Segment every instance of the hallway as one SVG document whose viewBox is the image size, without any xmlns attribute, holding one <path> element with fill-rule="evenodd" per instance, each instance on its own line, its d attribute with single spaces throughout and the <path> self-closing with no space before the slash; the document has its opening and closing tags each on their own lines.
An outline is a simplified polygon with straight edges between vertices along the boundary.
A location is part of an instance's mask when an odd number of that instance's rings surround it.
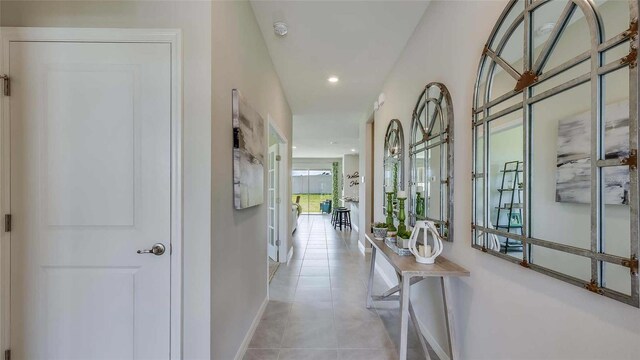
<svg viewBox="0 0 640 360">
<path fill-rule="evenodd" d="M 280 266 L 270 284 L 270 301 L 252 339 L 244 360 L 328 359 L 388 360 L 397 358 L 396 346 L 399 340 L 399 307 L 397 303 L 378 303 L 376 309 L 365 309 L 366 287 L 369 265 L 369 256 L 363 256 L 358 248 L 357 231 L 337 231 L 332 228 L 329 215 L 307 215 L 300 217 L 298 228 L 294 235 L 294 255 L 289 264 Z M 425 359 L 415 332 L 410 329 L 409 346 L 409 359 Z M 381 279 L 377 278 L 373 288 L 378 291 L 388 288 Z M 431 350 L 431 358 L 437 360 L 437 356 Z"/>
</svg>

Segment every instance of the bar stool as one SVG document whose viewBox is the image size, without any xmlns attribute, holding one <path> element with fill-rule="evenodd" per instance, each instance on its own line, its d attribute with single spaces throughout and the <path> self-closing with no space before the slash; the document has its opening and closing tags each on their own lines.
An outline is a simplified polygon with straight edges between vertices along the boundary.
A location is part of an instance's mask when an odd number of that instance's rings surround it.
<svg viewBox="0 0 640 360">
<path fill-rule="evenodd" d="M 337 223 L 338 217 L 338 211 L 343 210 L 349 210 L 345 207 L 338 207 L 336 208 L 335 208 L 332 214 L 332 218 L 331 223 L 334 227 L 335 228 Z"/>
<path fill-rule="evenodd" d="M 338 225 L 340 229 L 341 232 L 343 230 L 343 224 L 346 230 L 347 225 L 351 231 L 352 229 L 350 214 L 350 210 L 345 208 L 339 208 L 341 209 L 337 209 L 335 216 L 336 216 L 336 223 L 334 223 L 334 227 L 335 229 Z"/>
</svg>

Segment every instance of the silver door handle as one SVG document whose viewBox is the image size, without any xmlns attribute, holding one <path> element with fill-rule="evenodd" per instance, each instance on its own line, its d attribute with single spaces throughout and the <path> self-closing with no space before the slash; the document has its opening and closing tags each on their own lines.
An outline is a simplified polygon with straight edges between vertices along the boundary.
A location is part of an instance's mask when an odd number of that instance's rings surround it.
<svg viewBox="0 0 640 360">
<path fill-rule="evenodd" d="M 155 243 L 151 249 L 143 250 L 138 250 L 137 253 L 140 254 L 147 254 L 147 253 L 159 256 L 164 254 L 166 249 L 164 245 L 160 243 Z"/>
</svg>

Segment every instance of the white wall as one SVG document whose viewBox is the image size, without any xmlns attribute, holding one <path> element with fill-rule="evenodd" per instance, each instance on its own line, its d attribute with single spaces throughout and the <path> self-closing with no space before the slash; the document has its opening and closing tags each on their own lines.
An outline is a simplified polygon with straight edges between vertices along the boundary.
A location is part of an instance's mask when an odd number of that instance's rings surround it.
<svg viewBox="0 0 640 360">
<path fill-rule="evenodd" d="M 442 81 L 451 91 L 454 106 L 455 126 L 455 236 L 454 242 L 445 244 L 445 256 L 470 270 L 471 278 L 453 280 L 454 304 L 456 311 L 456 326 L 462 359 L 637 359 L 640 347 L 640 311 L 634 308 L 485 254 L 470 247 L 471 199 L 471 115 L 473 88 L 480 54 L 494 24 L 507 2 L 501 1 L 433 1 L 382 89 L 386 96 L 386 103 L 375 115 L 374 145 L 375 183 L 382 183 L 382 156 L 384 131 L 390 119 L 400 118 L 407 134 L 414 103 L 424 85 L 432 81 Z M 429 328 L 440 348 L 446 349 L 446 337 L 438 283 L 431 281 L 415 287 L 412 298 L 420 321 Z M 374 191 L 374 212 L 382 206 L 382 195 Z"/>
<path fill-rule="evenodd" d="M 210 355 L 210 213 L 211 163 L 210 149 L 211 139 L 211 7 L 209 2 L 187 1 L 147 2 L 142 1 L 1 1 L 1 26 L 158 28 L 177 28 L 182 30 L 183 39 L 183 138 L 184 224 L 183 273 L 184 282 L 183 295 L 184 320 L 183 351 L 184 359 L 208 359 Z"/>
<path fill-rule="evenodd" d="M 210 12 L 212 19 L 212 37 L 213 111 L 211 132 L 212 142 L 211 152 L 212 166 L 212 235 L 211 256 L 212 260 L 211 313 L 212 328 L 211 337 L 211 358 L 225 360 L 234 358 L 267 295 L 267 236 L 266 229 L 267 209 L 266 204 L 238 211 L 233 209 L 231 92 L 235 88 L 239 89 L 248 102 L 266 121 L 269 114 L 290 145 L 291 144 L 292 116 L 251 7 L 247 1 L 214 1 Z M 292 157 L 288 148 L 282 156 Z M 265 187 L 267 177 L 265 172 Z"/>
</svg>

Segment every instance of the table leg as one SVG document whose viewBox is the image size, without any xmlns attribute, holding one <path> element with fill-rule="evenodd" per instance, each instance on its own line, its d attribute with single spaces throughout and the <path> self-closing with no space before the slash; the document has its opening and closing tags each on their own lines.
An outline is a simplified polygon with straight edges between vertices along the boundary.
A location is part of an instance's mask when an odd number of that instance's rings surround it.
<svg viewBox="0 0 640 360">
<path fill-rule="evenodd" d="M 411 319 L 414 325 L 415 330 L 421 344 L 425 357 L 426 360 L 431 360 L 426 341 L 418 324 L 417 319 L 410 300 L 409 301 L 409 311 Z"/>
<path fill-rule="evenodd" d="M 372 247 L 371 256 L 370 270 L 368 282 L 367 295 L 366 304 L 366 308 L 369 309 L 372 307 L 372 292 L 374 277 L 375 270 L 376 252 L 377 251 L 375 247 Z"/>
<path fill-rule="evenodd" d="M 445 317 L 447 330 L 449 341 L 449 347 L 450 359 L 454 360 L 458 359 L 458 354 L 457 347 L 455 342 L 454 319 L 454 315 L 453 307 L 451 302 L 451 298 L 452 294 L 450 284 L 450 279 L 447 277 L 441 277 L 441 281 L 443 300 L 445 311 Z"/>
<path fill-rule="evenodd" d="M 409 311 L 410 287 L 410 276 L 406 276 L 402 278 L 401 297 L 401 320 L 400 339 L 399 360 L 407 360 L 408 331 Z"/>
</svg>

